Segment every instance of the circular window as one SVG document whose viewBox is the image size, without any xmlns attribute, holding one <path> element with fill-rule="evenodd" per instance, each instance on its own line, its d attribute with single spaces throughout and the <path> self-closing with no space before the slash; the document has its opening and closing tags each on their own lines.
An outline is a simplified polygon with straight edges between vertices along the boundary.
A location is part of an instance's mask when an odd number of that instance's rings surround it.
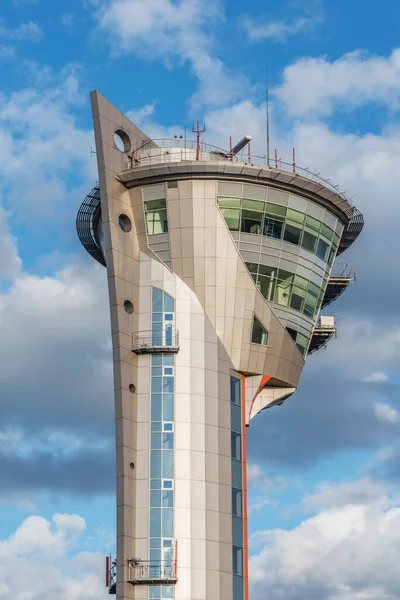
<svg viewBox="0 0 400 600">
<path fill-rule="evenodd" d="M 133 393 L 137 390 L 136 389 L 134 384 L 130 384 L 129 386 L 129 390 L 132 394 Z"/>
<path fill-rule="evenodd" d="M 132 224 L 131 221 L 127 215 L 121 214 L 118 219 L 118 222 L 121 229 L 123 231 L 126 233 L 130 232 L 132 228 Z"/>
<path fill-rule="evenodd" d="M 121 129 L 117 130 L 114 134 L 114 143 L 117 149 L 121 152 L 127 153 L 130 151 L 131 147 L 131 142 L 129 137 L 126 133 L 126 132 Z"/>
<path fill-rule="evenodd" d="M 134 308 L 132 302 L 128 300 L 127 299 L 124 303 L 124 308 L 126 313 L 131 314 L 134 312 Z"/>
<path fill-rule="evenodd" d="M 135 465 L 132 461 L 130 464 L 130 467 L 132 470 L 135 469 Z"/>
</svg>

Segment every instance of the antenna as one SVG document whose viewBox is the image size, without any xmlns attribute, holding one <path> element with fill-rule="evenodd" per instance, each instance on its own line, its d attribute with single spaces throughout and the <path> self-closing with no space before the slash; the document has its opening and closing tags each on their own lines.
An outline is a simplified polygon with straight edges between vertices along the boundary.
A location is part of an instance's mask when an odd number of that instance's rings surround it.
<svg viewBox="0 0 400 600">
<path fill-rule="evenodd" d="M 192 132 L 197 134 L 197 144 L 196 157 L 196 161 L 200 161 L 201 138 L 201 133 L 203 133 L 206 131 L 206 127 L 204 123 L 203 129 L 200 129 L 200 125 L 198 120 L 197 122 L 197 129 L 195 129 L 193 124 L 192 131 Z"/>
<path fill-rule="evenodd" d="M 268 66 L 266 66 L 266 124 L 267 146 L 267 165 L 269 168 L 270 164 L 270 137 L 269 116 L 269 92 L 268 71 Z"/>
</svg>

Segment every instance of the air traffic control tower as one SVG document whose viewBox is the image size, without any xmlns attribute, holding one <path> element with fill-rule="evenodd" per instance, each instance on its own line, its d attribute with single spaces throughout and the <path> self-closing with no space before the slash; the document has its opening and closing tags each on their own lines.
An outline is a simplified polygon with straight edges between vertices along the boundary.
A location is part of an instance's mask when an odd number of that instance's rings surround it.
<svg viewBox="0 0 400 600">
<path fill-rule="evenodd" d="M 114 368 L 117 475 L 117 542 L 116 563 L 108 561 L 107 584 L 118 600 L 248 600 L 248 565 L 246 432 L 252 418 L 265 409 L 281 404 L 296 391 L 307 355 L 325 346 L 336 330 L 336 318 L 318 314 L 354 280 L 351 267 L 335 265 L 335 259 L 355 241 L 363 226 L 362 216 L 339 189 L 294 165 L 269 165 L 243 150 L 250 137 L 228 151 L 184 139 L 152 140 L 96 91 L 91 95 L 98 166 L 99 182 L 82 204 L 77 219 L 78 234 L 86 250 L 107 269 L 110 304 Z"/>
</svg>

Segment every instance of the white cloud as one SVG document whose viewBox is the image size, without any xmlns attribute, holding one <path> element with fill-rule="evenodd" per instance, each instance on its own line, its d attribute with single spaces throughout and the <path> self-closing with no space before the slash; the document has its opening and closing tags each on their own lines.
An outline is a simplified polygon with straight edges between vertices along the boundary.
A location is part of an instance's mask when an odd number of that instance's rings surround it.
<svg viewBox="0 0 400 600">
<path fill-rule="evenodd" d="M 371 484 L 366 485 L 358 499 L 364 499 L 363 503 L 343 505 L 343 496 L 354 500 L 360 492 L 360 483 L 356 482 L 354 492 L 349 484 L 337 498 L 338 486 L 333 491 L 340 505 L 334 507 L 335 499 L 331 496 L 327 502 L 333 506 L 306 520 L 290 531 L 274 530 L 264 532 L 258 536 L 267 542 L 263 550 L 250 559 L 251 597 L 255 600 L 263 600 L 267 597 L 273 600 L 297 600 L 301 598 L 315 598 L 319 600 L 373 600 L 377 599 L 394 600 L 398 599 L 398 562 L 400 555 L 398 540 L 400 533 L 400 507 L 392 505 L 392 501 Z M 315 507 L 326 504 L 327 496 L 314 497 Z"/>
<path fill-rule="evenodd" d="M 4 25 L 4 21 L 0 18 L 0 36 L 13 40 L 20 41 L 39 41 L 43 36 L 43 32 L 39 25 L 33 22 L 24 23 L 20 25 L 14 29 L 9 29 Z"/>
<path fill-rule="evenodd" d="M 254 490 L 275 491 L 282 491 L 286 489 L 288 485 L 288 481 L 282 477 L 269 477 L 262 468 L 255 464 L 249 463 L 247 470 L 247 476 L 248 486 Z"/>
<path fill-rule="evenodd" d="M 271 21 L 263 24 L 253 19 L 248 17 L 243 20 L 243 26 L 247 34 L 249 40 L 254 42 L 268 39 L 273 41 L 282 43 L 287 41 L 289 37 L 303 33 L 307 33 L 313 30 L 316 26 L 322 22 L 321 16 L 313 16 L 311 17 L 300 17 L 291 21 Z"/>
<path fill-rule="evenodd" d="M 388 376 L 384 373 L 378 371 L 362 378 L 363 383 L 384 383 L 388 381 L 389 380 Z"/>
<path fill-rule="evenodd" d="M 351 504 L 366 504 L 375 501 L 381 501 L 385 491 L 382 485 L 368 478 L 364 478 L 355 482 L 335 483 L 327 482 L 323 482 L 316 486 L 312 494 L 306 495 L 301 502 L 305 510 L 310 511 L 314 511 L 327 510 L 331 508 L 345 506 Z"/>
<path fill-rule="evenodd" d="M 114 53 L 134 53 L 146 59 L 160 59 L 168 65 L 175 58 L 189 62 L 193 72 L 198 81 L 198 88 L 192 99 L 192 108 L 198 110 L 202 105 L 213 106 L 225 105 L 241 95 L 247 87 L 244 76 L 229 72 L 223 62 L 214 55 L 212 30 L 221 17 L 222 7 L 220 0 L 182 0 L 175 2 L 168 0 L 112 0 L 102 3 L 97 15 L 99 26 L 108 36 Z"/>
<path fill-rule="evenodd" d="M 385 403 L 379 402 L 374 403 L 374 411 L 376 416 L 379 421 L 386 423 L 391 423 L 395 424 L 400 422 L 400 416 L 398 412 L 392 407 Z"/>
<path fill-rule="evenodd" d="M 15 278 L 20 271 L 21 267 L 21 260 L 18 255 L 16 244 L 16 240 L 11 235 L 8 230 L 7 220 L 7 216 L 5 211 L 0 204 L 0 280 L 3 278 Z"/>
<path fill-rule="evenodd" d="M 362 51 L 357 51 L 346 54 L 331 63 L 326 57 L 314 58 L 302 58 L 284 69 L 282 85 L 276 89 L 276 96 L 288 114 L 294 117 L 306 117 L 314 119 L 330 115 L 337 106 L 345 110 L 353 110 L 366 104 L 373 103 L 398 111 L 400 104 L 400 49 L 395 49 L 389 57 L 371 55 Z"/>
<path fill-rule="evenodd" d="M 86 528 L 86 523 L 79 515 L 67 514 L 54 514 L 51 522 L 40 516 L 32 516 L 27 518 L 8 539 L 0 541 L 0 596 L 10 596 L 18 600 L 28 599 L 33 600 L 80 600 L 106 599 L 108 595 L 104 585 L 104 558 L 98 554 L 84 552 L 78 553 L 74 550 Z"/>
<path fill-rule="evenodd" d="M 0 47 L 0 60 L 3 59 L 9 59 L 14 57 L 15 55 L 15 51 L 13 47 L 9 46 L 4 46 Z"/>
</svg>

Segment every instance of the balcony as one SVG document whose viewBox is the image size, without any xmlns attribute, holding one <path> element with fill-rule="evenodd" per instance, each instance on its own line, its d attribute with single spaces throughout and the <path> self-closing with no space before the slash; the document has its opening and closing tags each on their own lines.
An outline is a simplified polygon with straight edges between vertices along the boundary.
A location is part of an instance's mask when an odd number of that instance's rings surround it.
<svg viewBox="0 0 400 600">
<path fill-rule="evenodd" d="M 174 585 L 177 581 L 177 566 L 175 560 L 157 561 L 143 561 L 139 559 L 130 559 L 128 562 L 128 582 L 134 585 Z"/>
<path fill-rule="evenodd" d="M 179 332 L 167 325 L 163 331 L 159 332 L 146 331 L 138 332 L 133 334 L 133 341 L 132 350 L 136 355 L 147 354 L 176 354 L 179 350 Z"/>
<path fill-rule="evenodd" d="M 315 328 L 313 333 L 308 351 L 308 354 L 312 354 L 317 351 L 325 347 L 330 340 L 334 337 L 336 337 L 336 332 L 337 316 L 321 316 Z"/>
<path fill-rule="evenodd" d="M 339 297 L 346 289 L 350 284 L 355 283 L 356 279 L 353 266 L 346 264 L 335 264 L 328 282 L 321 308 L 324 308 L 329 305 Z"/>
</svg>

